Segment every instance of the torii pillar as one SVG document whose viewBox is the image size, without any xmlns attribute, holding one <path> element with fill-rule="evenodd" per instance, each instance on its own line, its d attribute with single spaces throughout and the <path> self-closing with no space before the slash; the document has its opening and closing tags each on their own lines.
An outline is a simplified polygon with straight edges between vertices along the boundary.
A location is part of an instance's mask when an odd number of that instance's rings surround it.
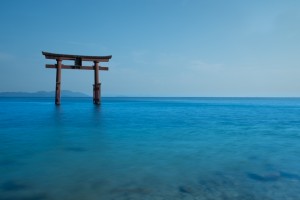
<svg viewBox="0 0 300 200">
<path fill-rule="evenodd" d="M 60 105 L 61 89 L 60 90 L 61 86 L 61 66 L 62 60 L 58 59 L 55 61 L 57 61 L 56 70 L 56 84 L 55 99 L 55 103 L 56 105 Z"/>
<path fill-rule="evenodd" d="M 61 69 L 73 69 L 90 70 L 94 70 L 94 75 L 93 96 L 93 103 L 97 105 L 101 104 L 100 103 L 101 97 L 101 84 L 99 80 L 99 70 L 108 70 L 108 67 L 105 67 L 99 66 L 100 61 L 101 62 L 108 62 L 111 58 L 113 56 L 90 56 L 76 55 L 62 54 L 58 54 L 46 52 L 42 52 L 46 59 L 55 59 L 57 62 L 57 64 L 53 65 L 46 64 L 46 68 L 56 68 L 56 82 L 55 103 L 56 105 L 60 105 L 61 87 Z M 64 60 L 74 60 L 76 64 L 72 65 L 63 65 L 62 62 Z M 82 66 L 82 61 L 90 61 L 94 62 L 94 66 Z"/>
<path fill-rule="evenodd" d="M 99 62 L 95 61 L 94 62 L 94 77 L 93 94 L 93 100 L 94 104 L 95 104 L 99 105 L 100 103 L 101 87 L 101 83 L 99 81 Z"/>
</svg>

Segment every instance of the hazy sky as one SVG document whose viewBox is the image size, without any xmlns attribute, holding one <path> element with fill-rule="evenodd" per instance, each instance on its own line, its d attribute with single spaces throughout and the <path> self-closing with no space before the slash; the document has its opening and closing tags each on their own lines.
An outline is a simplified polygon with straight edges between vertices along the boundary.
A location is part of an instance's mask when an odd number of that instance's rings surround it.
<svg viewBox="0 0 300 200">
<path fill-rule="evenodd" d="M 113 55 L 111 62 L 101 64 L 110 67 L 109 71 L 100 71 L 103 96 L 231 96 L 300 96 L 300 0 L 235 0 L 146 0 L 68 1 L 58 0 L 40 1 L 2 0 L 0 8 L 0 91 L 36 91 L 43 90 L 50 91 L 55 89 L 55 69 L 45 69 L 45 64 L 55 62 L 42 57 L 41 50 L 57 53 L 92 55 Z M 78 91 L 92 95 L 93 71 L 71 70 L 62 70 L 62 89 Z"/>
</svg>

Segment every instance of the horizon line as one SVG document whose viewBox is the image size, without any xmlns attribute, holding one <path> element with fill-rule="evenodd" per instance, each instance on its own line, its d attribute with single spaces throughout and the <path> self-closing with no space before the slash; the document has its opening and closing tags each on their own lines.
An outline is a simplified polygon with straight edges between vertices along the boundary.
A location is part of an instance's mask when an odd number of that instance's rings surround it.
<svg viewBox="0 0 300 200">
<path fill-rule="evenodd" d="M 103 96 L 100 98 L 300 98 L 300 96 Z M 54 96 L 44 96 L 46 97 L 40 96 L 0 96 L 0 98 L 54 98 Z M 94 98 L 91 96 L 84 97 L 76 96 L 63 96 L 60 98 Z"/>
</svg>

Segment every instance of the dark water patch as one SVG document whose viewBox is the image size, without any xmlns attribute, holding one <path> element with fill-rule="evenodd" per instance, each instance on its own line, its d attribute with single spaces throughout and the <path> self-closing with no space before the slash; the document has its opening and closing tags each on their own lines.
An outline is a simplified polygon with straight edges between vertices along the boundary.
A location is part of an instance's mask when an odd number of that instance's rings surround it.
<svg viewBox="0 0 300 200">
<path fill-rule="evenodd" d="M 87 150 L 87 149 L 80 147 L 68 147 L 64 148 L 65 151 L 76 152 L 86 152 Z"/>
<path fill-rule="evenodd" d="M 116 188 L 110 191 L 112 192 L 110 193 L 121 194 L 125 196 L 138 195 L 147 195 L 151 193 L 151 190 L 147 188 L 139 187 L 134 187 L 130 188 Z"/>
<path fill-rule="evenodd" d="M 1 189 L 5 191 L 13 191 L 24 190 L 30 188 L 30 186 L 26 184 L 15 181 L 9 180 L 11 181 L 7 181 L 5 182 L 1 185 Z"/>
<path fill-rule="evenodd" d="M 300 175 L 286 172 L 281 171 L 279 172 L 281 177 L 289 179 L 300 180 Z"/>
<path fill-rule="evenodd" d="M 280 174 L 278 173 L 274 173 L 263 175 L 258 174 L 254 173 L 247 173 L 248 178 L 258 181 L 265 182 L 269 182 L 276 181 L 280 178 Z"/>
<path fill-rule="evenodd" d="M 247 176 L 252 179 L 258 181 L 264 182 L 275 181 L 279 180 L 280 178 L 284 178 L 289 179 L 296 180 L 300 181 L 300 175 L 286 172 L 280 171 L 278 172 L 271 173 L 264 175 L 262 175 L 254 173 L 247 173 Z"/>
<path fill-rule="evenodd" d="M 179 185 L 178 190 L 180 193 L 189 194 L 193 194 L 194 193 L 194 189 L 192 187 L 188 186 L 180 186 Z"/>
<path fill-rule="evenodd" d="M 0 166 L 10 166 L 14 165 L 19 164 L 18 162 L 12 159 L 2 159 L 4 160 L 0 160 Z"/>
<path fill-rule="evenodd" d="M 0 199 L 3 200 L 44 200 L 49 199 L 47 194 L 43 193 L 40 194 L 27 195 L 21 196 L 22 195 L 18 196 L 5 197 L 1 197 L 0 195 Z"/>
</svg>

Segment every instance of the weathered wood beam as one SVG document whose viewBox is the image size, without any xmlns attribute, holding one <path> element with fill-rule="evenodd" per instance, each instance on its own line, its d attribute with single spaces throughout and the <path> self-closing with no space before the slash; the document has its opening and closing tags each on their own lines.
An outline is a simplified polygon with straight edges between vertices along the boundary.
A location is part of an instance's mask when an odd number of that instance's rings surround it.
<svg viewBox="0 0 300 200">
<path fill-rule="evenodd" d="M 46 56 L 46 59 L 53 59 L 57 60 L 55 59 L 68 60 L 76 60 L 76 58 L 64 57 L 58 57 Z M 109 59 L 94 59 L 82 58 L 82 61 L 90 61 L 105 62 L 109 62 Z"/>
<path fill-rule="evenodd" d="M 94 66 L 83 66 L 67 65 L 61 65 L 61 69 L 73 69 L 88 70 L 94 70 Z M 57 68 L 57 65 L 50 64 L 46 64 L 46 68 Z M 109 69 L 110 68 L 106 67 L 99 66 L 99 70 L 108 71 Z"/>
<path fill-rule="evenodd" d="M 55 99 L 55 103 L 56 105 L 60 105 L 61 88 L 61 69 L 62 63 L 61 65 L 62 61 L 61 60 L 57 60 L 56 75 L 56 88 Z"/>
<path fill-rule="evenodd" d="M 101 85 L 99 81 L 99 63 L 94 61 L 94 84 L 93 88 L 94 92 L 93 98 L 94 104 L 99 105 L 100 103 L 100 96 L 101 94 L 100 95 L 101 88 L 100 90 Z"/>
<path fill-rule="evenodd" d="M 46 52 L 42 52 L 46 59 L 52 59 L 69 60 L 75 60 L 79 58 L 83 61 L 91 61 L 104 62 L 108 62 L 111 57 L 113 56 L 94 56 L 76 55 L 62 54 L 58 54 Z"/>
</svg>

